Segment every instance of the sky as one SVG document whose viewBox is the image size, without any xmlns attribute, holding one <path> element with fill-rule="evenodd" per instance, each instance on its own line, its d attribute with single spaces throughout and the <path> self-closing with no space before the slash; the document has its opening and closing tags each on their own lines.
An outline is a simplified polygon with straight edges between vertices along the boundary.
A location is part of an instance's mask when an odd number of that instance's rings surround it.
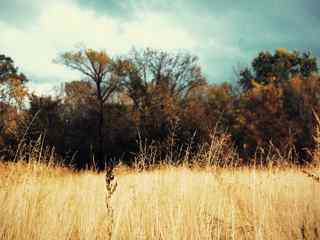
<svg viewBox="0 0 320 240">
<path fill-rule="evenodd" d="M 126 55 L 133 47 L 140 49 L 148 47 L 165 50 L 170 52 L 185 51 L 198 56 L 203 71 L 209 82 L 214 83 L 228 82 L 236 80 L 234 70 L 250 65 L 251 60 L 262 50 L 273 51 L 278 48 L 286 48 L 290 50 L 310 51 L 316 56 L 320 56 L 320 0 L 236 0 L 101 0 L 0 0 L 0 54 L 5 54 L 11 57 L 19 68 L 30 79 L 29 88 L 39 94 L 49 93 L 56 86 L 60 86 L 63 82 L 81 79 L 81 75 L 53 62 L 59 54 L 83 46 L 99 50 L 103 49 L 112 56 Z"/>
</svg>

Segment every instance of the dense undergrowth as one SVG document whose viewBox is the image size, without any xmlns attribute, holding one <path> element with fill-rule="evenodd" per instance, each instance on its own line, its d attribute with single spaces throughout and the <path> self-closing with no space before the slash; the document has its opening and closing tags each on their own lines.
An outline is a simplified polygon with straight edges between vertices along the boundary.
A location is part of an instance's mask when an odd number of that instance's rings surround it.
<svg viewBox="0 0 320 240">
<path fill-rule="evenodd" d="M 320 235 L 320 209 L 319 180 L 320 168 L 316 164 L 303 167 L 286 164 L 280 155 L 269 154 L 269 159 L 279 159 L 269 166 L 256 164 L 250 166 L 222 165 L 217 161 L 223 157 L 230 159 L 237 157 L 232 151 L 225 155 L 226 151 L 219 144 L 224 142 L 216 142 L 206 151 L 199 153 L 197 161 L 183 161 L 178 165 L 169 161 L 152 165 L 148 165 L 148 158 L 156 155 L 146 151 L 137 156 L 135 166 L 131 167 L 119 164 L 112 171 L 114 178 L 105 186 L 104 174 L 93 169 L 75 171 L 54 161 L 54 154 L 39 143 L 35 145 L 25 145 L 16 156 L 15 162 L 10 161 L 0 164 L 0 239 L 318 239 Z"/>
</svg>

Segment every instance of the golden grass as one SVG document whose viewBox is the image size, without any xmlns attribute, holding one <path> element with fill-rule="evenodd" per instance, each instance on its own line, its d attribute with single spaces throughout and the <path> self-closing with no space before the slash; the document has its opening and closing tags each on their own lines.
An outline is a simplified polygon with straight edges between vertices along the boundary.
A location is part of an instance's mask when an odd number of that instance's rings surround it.
<svg viewBox="0 0 320 240">
<path fill-rule="evenodd" d="M 0 166 L 0 239 L 108 239 L 109 223 L 113 222 L 111 239 L 320 239 L 320 184 L 297 169 L 269 169 L 261 170 L 245 168 L 241 169 L 196 169 L 178 168 L 167 166 L 157 170 L 138 172 L 117 170 L 116 174 L 118 186 L 111 200 L 114 219 L 109 222 L 105 201 L 105 184 L 103 175 L 88 171 L 75 173 L 62 168 L 49 167 L 38 163 L 25 164 L 13 163 Z M 318 174 L 320 169 L 312 169 L 313 173 Z"/>
</svg>

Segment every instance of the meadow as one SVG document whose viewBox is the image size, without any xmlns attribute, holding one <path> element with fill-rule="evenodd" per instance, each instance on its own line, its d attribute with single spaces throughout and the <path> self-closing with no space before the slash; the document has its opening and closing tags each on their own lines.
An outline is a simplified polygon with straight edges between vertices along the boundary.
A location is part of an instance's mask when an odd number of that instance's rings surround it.
<svg viewBox="0 0 320 240">
<path fill-rule="evenodd" d="M 173 4 L 155 0 L 123 1 L 25 1 L 29 5 L 21 5 L 20 1 L 1 0 L 0 11 L 7 12 L 0 19 L 0 28 L 5 35 L 0 40 L 0 240 L 88 240 L 111 239 L 118 240 L 143 239 L 147 240 L 240 239 L 320 239 L 320 76 L 318 39 L 320 35 L 312 26 L 320 22 L 315 1 L 281 1 L 255 5 L 254 0 L 248 4 L 238 1 L 222 4 L 217 1 L 177 1 Z"/>
<path fill-rule="evenodd" d="M 162 165 L 152 170 L 135 170 L 120 166 L 115 169 L 115 179 L 118 185 L 107 204 L 106 202 L 105 175 L 91 170 L 76 172 L 52 164 L 30 161 L 31 162 L 4 163 L 0 165 L 0 239 L 165 239 L 320 239 L 320 182 L 315 178 L 320 172 L 320 167 L 308 168 L 309 176 L 297 167 L 272 167 L 268 168 L 248 167 L 226 169 L 217 167 L 200 168 L 183 166 Z"/>
</svg>

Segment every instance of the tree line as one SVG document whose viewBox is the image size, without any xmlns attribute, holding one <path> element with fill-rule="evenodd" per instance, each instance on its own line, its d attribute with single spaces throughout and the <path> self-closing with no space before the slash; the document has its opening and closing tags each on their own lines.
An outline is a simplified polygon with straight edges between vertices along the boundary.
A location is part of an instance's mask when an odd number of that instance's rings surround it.
<svg viewBox="0 0 320 240">
<path fill-rule="evenodd" d="M 131 164 L 135 155 L 141 150 L 141 142 L 149 146 L 156 146 L 160 158 L 169 152 L 173 153 L 172 160 L 179 161 L 179 153 L 187 149 L 192 154 L 211 141 L 212 136 L 223 136 L 235 146 L 242 164 L 250 164 L 257 153 L 272 147 L 281 153 L 294 152 L 293 161 L 300 164 L 312 161 L 310 154 L 316 146 L 314 139 L 315 131 L 315 115 L 320 109 L 320 78 L 318 73 L 317 60 L 310 52 L 301 53 L 278 48 L 275 52 L 262 51 L 252 61 L 251 66 L 237 71 L 237 82 L 217 84 L 212 82 L 204 76 L 197 57 L 185 52 L 173 53 L 148 48 L 141 50 L 134 49 L 124 56 L 111 58 L 105 51 L 84 48 L 63 53 L 53 61 L 82 74 L 82 79 L 65 83 L 63 90 L 59 95 L 37 95 L 28 91 L 26 85 L 29 80 L 15 65 L 11 58 L 0 54 L 0 155 L 12 160 L 20 141 L 33 142 L 42 134 L 45 145 L 53 146 L 63 162 L 81 168 L 94 164 L 101 168 L 110 162 L 119 160 Z"/>
</svg>

